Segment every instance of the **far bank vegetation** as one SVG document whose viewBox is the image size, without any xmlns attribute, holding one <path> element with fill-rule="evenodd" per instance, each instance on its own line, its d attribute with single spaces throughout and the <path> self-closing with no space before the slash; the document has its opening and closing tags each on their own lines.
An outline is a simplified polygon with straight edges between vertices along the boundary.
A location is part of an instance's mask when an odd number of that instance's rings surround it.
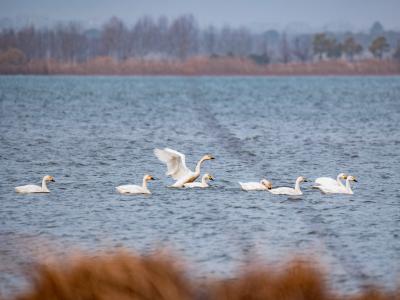
<svg viewBox="0 0 400 300">
<path fill-rule="evenodd" d="M 369 32 L 325 32 L 310 34 L 296 34 L 272 30 L 256 33 L 245 27 L 234 28 L 227 26 L 220 28 L 210 26 L 201 29 L 192 15 L 184 15 L 172 20 L 162 17 L 156 20 L 150 17 L 142 17 L 134 24 L 130 26 L 114 16 L 100 28 L 84 28 L 77 22 L 61 23 L 50 28 L 27 26 L 19 28 L 3 28 L 0 32 L 0 74 L 78 74 L 155 75 L 282 75 L 333 74 L 400 74 L 400 32 L 387 30 L 378 22 L 374 23 Z"/>
</svg>

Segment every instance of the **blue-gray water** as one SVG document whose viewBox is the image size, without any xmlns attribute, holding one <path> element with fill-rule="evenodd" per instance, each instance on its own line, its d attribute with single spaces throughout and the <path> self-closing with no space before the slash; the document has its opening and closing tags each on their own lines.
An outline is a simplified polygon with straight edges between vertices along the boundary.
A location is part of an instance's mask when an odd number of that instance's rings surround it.
<svg viewBox="0 0 400 300">
<path fill-rule="evenodd" d="M 252 255 L 274 262 L 296 254 L 308 253 L 320 260 L 332 272 L 331 283 L 347 292 L 373 282 L 392 289 L 398 282 L 400 270 L 400 77 L 306 77 L 302 78 L 200 77 L 0 77 L 0 289 L 8 291 L 18 288 L 20 280 L 14 268 L 23 267 L 32 255 L 53 256 L 76 248 L 95 250 L 111 247 L 122 246 L 142 252 L 165 246 L 184 256 L 199 275 L 229 275 Z M 296 177 L 302 175 L 312 179 L 321 176 L 335 177 L 340 171 L 356 175 L 359 181 L 354 186 L 355 194 L 326 196 L 312 189 L 310 183 L 303 184 L 304 195 L 301 199 L 293 200 L 263 192 L 241 192 L 237 182 L 258 180 L 264 177 L 272 181 L 275 186 L 293 185 Z M 216 179 L 211 188 L 203 190 L 176 190 L 167 188 L 173 181 L 165 176 L 165 167 L 153 155 L 153 148 L 167 146 L 186 154 L 186 161 L 191 169 L 203 154 L 211 153 L 217 160 L 205 162 L 203 172 L 210 172 Z M 144 173 L 149 173 L 160 179 L 150 183 L 151 196 L 124 196 L 115 193 L 115 186 L 130 183 L 140 183 Z M 45 195 L 19 195 L 14 192 L 14 186 L 40 182 L 42 175 L 54 175 L 56 183 L 48 185 L 52 193 Z"/>
</svg>

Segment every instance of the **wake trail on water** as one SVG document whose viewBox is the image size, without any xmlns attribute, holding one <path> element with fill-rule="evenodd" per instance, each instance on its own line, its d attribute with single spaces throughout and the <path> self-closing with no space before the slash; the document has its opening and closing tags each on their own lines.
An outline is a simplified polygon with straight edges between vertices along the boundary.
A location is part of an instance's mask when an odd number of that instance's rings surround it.
<svg viewBox="0 0 400 300">
<path fill-rule="evenodd" d="M 208 132 L 216 141 L 215 145 L 223 149 L 223 151 L 231 156 L 223 159 L 235 160 L 244 166 L 249 166 L 249 169 L 254 169 L 259 175 L 264 170 L 260 170 L 262 159 L 257 153 L 250 151 L 251 147 L 247 141 L 239 138 L 226 126 L 219 122 L 208 102 L 197 98 L 202 96 L 201 92 L 198 93 L 194 93 L 189 97 L 195 97 L 196 101 L 191 101 L 191 108 L 204 127 L 204 132 Z M 328 251 L 328 255 L 334 259 L 345 272 L 348 280 L 358 280 L 358 286 L 368 286 L 370 279 L 368 275 L 363 270 L 363 266 L 358 260 L 356 256 L 330 227 L 319 211 L 310 205 L 307 205 L 307 214 L 303 213 L 301 219 L 311 231 L 315 232 L 325 251 Z"/>
</svg>

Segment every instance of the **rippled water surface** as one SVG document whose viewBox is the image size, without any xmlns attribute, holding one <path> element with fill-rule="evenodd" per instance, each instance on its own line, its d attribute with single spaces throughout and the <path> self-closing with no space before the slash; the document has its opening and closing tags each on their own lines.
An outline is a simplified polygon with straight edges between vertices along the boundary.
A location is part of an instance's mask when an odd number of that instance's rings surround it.
<svg viewBox="0 0 400 300">
<path fill-rule="evenodd" d="M 142 252 L 165 246 L 184 256 L 201 276 L 210 274 L 228 276 L 252 255 L 274 262 L 293 254 L 311 253 L 333 271 L 332 284 L 349 292 L 373 281 L 389 288 L 396 286 L 400 274 L 400 77 L 306 77 L 302 78 L 182 77 L 0 77 L 0 289 L 11 290 L 21 281 L 14 273 L 15 267 L 21 267 L 34 254 L 50 255 L 77 248 L 94 250 L 122 246 Z M 289 199 L 264 192 L 241 192 L 237 182 L 258 180 L 264 177 L 272 181 L 275 186 L 293 185 L 296 177 L 302 175 L 312 179 L 321 176 L 335 177 L 340 172 L 347 172 L 358 177 L 352 196 L 337 195 L 327 196 L 311 189 L 311 183 L 303 183 L 304 195 L 299 199 Z M 176 190 L 167 188 L 173 181 L 165 176 L 165 168 L 153 155 L 154 147 L 172 147 L 186 154 L 187 163 L 191 169 L 203 154 L 212 153 L 217 160 L 205 162 L 203 170 L 212 173 L 216 179 L 211 188 L 203 190 Z M 115 193 L 115 186 L 130 183 L 140 183 L 145 172 L 159 178 L 150 184 L 152 196 L 124 196 Z M 51 193 L 46 195 L 19 195 L 14 192 L 14 186 L 31 183 L 39 184 L 42 176 L 52 174 L 57 182 L 49 186 Z"/>
</svg>

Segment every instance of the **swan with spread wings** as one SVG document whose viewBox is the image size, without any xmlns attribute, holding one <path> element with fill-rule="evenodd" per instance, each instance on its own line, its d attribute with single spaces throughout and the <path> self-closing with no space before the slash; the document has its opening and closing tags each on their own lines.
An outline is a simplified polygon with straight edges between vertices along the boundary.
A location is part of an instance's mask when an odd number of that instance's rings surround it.
<svg viewBox="0 0 400 300">
<path fill-rule="evenodd" d="M 155 149 L 154 153 L 159 160 L 167 165 L 167 170 L 166 175 L 171 177 L 177 181 L 170 187 L 180 188 L 184 186 L 185 183 L 189 183 L 195 181 L 199 177 L 201 170 L 201 166 L 204 161 L 214 159 L 214 157 L 210 155 L 204 155 L 198 162 L 195 168 L 195 171 L 192 171 L 186 166 L 185 155 L 179 152 L 169 148 L 162 149 Z"/>
</svg>

